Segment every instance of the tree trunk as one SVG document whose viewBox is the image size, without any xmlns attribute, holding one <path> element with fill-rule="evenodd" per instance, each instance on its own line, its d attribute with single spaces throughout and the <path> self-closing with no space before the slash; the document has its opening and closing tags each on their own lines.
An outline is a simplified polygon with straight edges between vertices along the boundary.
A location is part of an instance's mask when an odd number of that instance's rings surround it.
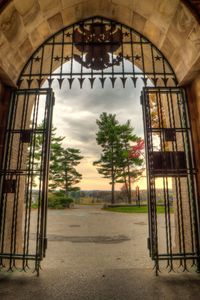
<svg viewBox="0 0 200 300">
<path fill-rule="evenodd" d="M 126 175 L 126 171 L 124 167 L 123 169 L 124 175 L 124 182 L 125 188 L 127 199 L 128 201 L 129 199 L 129 192 L 128 188 L 127 179 L 125 173 Z"/>
<path fill-rule="evenodd" d="M 68 184 L 67 177 L 68 173 L 67 175 L 67 171 L 65 168 L 65 193 L 67 198 L 68 196 Z"/>
<path fill-rule="evenodd" d="M 131 182 L 130 169 L 128 165 L 128 201 L 130 205 L 132 203 L 131 194 Z"/>
<path fill-rule="evenodd" d="M 111 173 L 112 181 L 112 185 L 111 200 L 111 204 L 114 204 L 115 202 L 115 177 L 114 172 L 113 157 L 113 145 L 112 148 L 112 166 Z"/>
<path fill-rule="evenodd" d="M 128 170 L 128 202 L 130 205 L 132 201 L 131 200 L 131 182 L 130 169 L 129 158 L 128 160 L 127 168 Z"/>
<path fill-rule="evenodd" d="M 112 180 L 112 187 L 111 200 L 111 204 L 114 204 L 115 202 L 115 183 L 113 179 Z"/>
</svg>

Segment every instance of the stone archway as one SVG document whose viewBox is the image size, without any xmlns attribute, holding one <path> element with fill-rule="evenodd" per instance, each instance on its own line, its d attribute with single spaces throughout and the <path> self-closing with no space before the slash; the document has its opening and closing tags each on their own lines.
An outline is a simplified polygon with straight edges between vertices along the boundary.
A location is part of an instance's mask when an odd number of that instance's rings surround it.
<svg viewBox="0 0 200 300">
<path fill-rule="evenodd" d="M 104 26 L 105 32 L 107 32 L 107 29 L 111 27 L 112 21 L 110 20 L 99 17 L 96 17 L 88 21 L 91 23 L 87 24 L 87 20 L 79 24 L 76 23 L 72 26 L 68 28 L 67 26 L 66 31 L 67 32 L 62 31 L 62 30 L 58 32 L 58 34 L 47 40 L 47 42 L 42 45 L 40 49 L 39 47 L 34 54 L 30 59 L 29 62 L 23 70 L 20 79 L 24 79 L 28 82 L 28 86 L 22 84 L 22 88 L 28 89 L 28 94 L 30 88 L 35 88 L 37 83 L 39 84 L 39 88 L 40 88 L 40 84 L 44 79 L 45 76 L 50 76 L 49 87 L 51 87 L 51 76 L 59 76 L 58 80 L 61 79 L 63 80 L 62 75 L 63 75 L 61 70 L 59 74 L 56 74 L 53 75 L 53 71 L 59 66 L 60 61 L 64 62 L 63 61 L 58 55 L 59 51 L 58 52 L 54 51 L 54 45 L 56 45 L 55 39 L 58 38 L 58 40 L 57 44 L 61 43 L 60 44 L 62 49 L 61 54 L 62 52 L 62 58 L 67 54 L 68 56 L 68 52 L 65 53 L 64 48 L 63 48 L 65 36 L 70 39 L 69 40 L 65 40 L 66 45 L 72 44 L 70 45 L 76 44 L 73 39 L 74 35 L 74 28 L 75 26 L 77 31 L 79 28 L 81 33 L 81 24 L 84 23 L 85 22 L 85 30 L 87 30 L 96 22 L 97 27 L 98 26 Z M 163 92 L 162 87 L 164 86 L 169 88 L 168 94 L 169 90 L 172 96 L 174 84 L 173 82 L 175 78 L 174 73 L 171 69 L 164 57 L 162 57 L 162 53 L 157 50 L 150 42 L 143 37 L 139 36 L 139 42 L 137 39 L 137 35 L 139 35 L 139 34 L 133 31 L 130 27 L 125 27 L 124 25 L 122 37 L 123 36 L 125 37 L 130 36 L 131 40 L 128 42 L 132 45 L 131 39 L 132 41 L 132 38 L 135 42 L 135 46 L 138 42 L 142 49 L 140 54 L 141 56 L 138 56 L 137 52 L 135 56 L 131 52 L 131 47 L 129 50 L 124 45 L 124 50 L 127 52 L 123 54 L 120 54 L 120 52 L 113 53 L 116 55 L 117 59 L 122 59 L 122 61 L 125 57 L 128 61 L 130 57 L 130 54 L 132 55 L 132 61 L 137 65 L 136 61 L 138 57 L 142 56 L 142 59 L 143 64 L 138 64 L 139 67 L 143 66 L 143 68 L 142 73 L 143 71 L 145 85 L 146 85 L 148 76 L 152 79 L 159 79 L 155 81 L 155 85 L 160 89 L 154 93 L 158 92 L 159 96 L 156 96 L 155 102 L 161 102 L 158 104 L 156 104 L 157 108 L 158 114 L 159 115 L 160 106 L 162 106 L 164 101 L 166 106 L 168 105 L 169 100 L 165 100 L 167 99 L 167 93 L 163 98 L 159 93 Z M 18 136 L 16 136 L 16 142 L 17 144 L 24 143 L 28 143 L 31 139 L 30 135 L 29 133 L 26 137 L 26 132 L 24 131 L 28 130 L 27 124 L 25 124 L 22 131 L 23 131 L 19 137 L 19 133 L 20 132 L 16 132 Z M 19 117 L 22 111 L 24 111 L 26 104 L 25 103 L 27 100 L 26 91 L 24 92 L 22 91 L 22 106 L 25 107 L 22 109 L 20 105 L 14 107 L 18 107 L 16 109 L 14 108 L 17 117 L 17 110 L 19 110 Z M 169 111 L 175 111 L 172 113 L 176 115 L 178 114 L 178 110 L 183 110 L 177 107 L 179 107 L 179 102 L 178 98 L 175 97 L 175 103 L 177 104 L 171 104 L 171 109 L 170 107 Z M 148 65 L 148 61 L 151 61 L 152 59 L 152 64 L 151 68 L 154 70 L 152 72 L 150 71 L 146 73 L 145 72 L 144 66 L 147 61 L 147 67 Z M 160 61 L 161 58 L 163 62 L 158 70 L 156 72 L 155 70 L 155 61 Z M 147 48 L 145 51 L 145 45 L 144 47 L 143 43 L 147 45 L 151 51 L 150 50 L 150 54 L 151 60 L 146 54 Z M 29 112 L 29 104 L 30 106 L 30 112 L 32 108 L 32 98 L 28 98 L 29 101 L 27 108 Z M 13 126 L 11 130 L 13 135 L 14 133 L 15 135 L 16 128 L 14 123 L 12 123 L 14 127 Z M 43 54 L 42 54 L 45 47 L 47 48 L 46 56 L 45 56 L 43 61 Z M 123 27 L 123 25 L 119 23 L 116 23 L 118 30 Z M 83 57 L 83 51 L 79 49 L 79 58 Z M 19 101 L 18 92 L 16 92 L 14 100 Z M 124 79 L 124 76 L 126 73 L 122 67 L 123 71 L 124 72 L 120 73 L 123 77 L 119 79 Z M 152 215 L 154 214 L 153 219 L 156 214 L 155 207 L 152 209 Z M 73 74 L 72 70 L 71 73 L 66 75 L 71 77 L 66 79 L 72 79 Z M 161 73 L 161 77 L 163 73 L 164 78 L 155 78 L 157 74 L 158 75 L 160 76 L 160 71 Z M 49 65 L 51 65 L 51 67 L 49 73 L 45 69 L 47 66 L 47 70 Z M 38 131 L 36 127 L 32 128 L 32 134 L 35 134 L 34 130 Z M 179 189 L 181 188 L 182 190 L 182 184 L 179 178 Z M 42 234 L 41 238 L 38 234 L 38 241 L 44 238 Z M 19 215 L 21 215 L 17 212 L 16 214 L 17 208 L 15 208 L 15 210 L 14 214 Z M 38 90 L 33 91 L 33 95 L 38 93 Z M 175 90 L 174 93 L 176 94 L 180 92 L 180 90 Z M 12 149 L 11 151 L 9 150 L 11 154 L 11 165 L 12 163 Z M 170 79 L 171 83 L 167 83 L 166 79 Z M 32 74 L 32 71 L 32 63 L 34 66 L 34 70 Z M 153 193 L 155 192 L 155 188 L 153 186 L 152 189 Z M 106 77 L 106 73 L 99 74 Z M 179 194 L 179 198 L 182 197 L 177 188 L 177 190 Z M 182 221 L 181 221 L 183 224 L 183 213 L 181 216 Z M 154 55 L 156 55 L 154 51 L 157 51 L 157 57 Z M 20 155 L 20 157 L 22 157 L 23 151 L 22 151 Z M 101 30 L 100 31 L 97 35 L 101 35 Z M 181 146 L 181 151 L 184 146 L 182 144 Z M 59 36 L 61 32 L 61 41 L 59 37 Z M 81 79 L 83 74 L 85 73 L 80 73 L 81 77 Z M 154 222 L 153 226 L 158 226 Z M 91 72 L 92 76 L 94 75 L 93 71 Z M 147 107 L 150 107 L 150 104 L 147 104 Z M 169 202 L 167 208 L 169 211 Z M 35 79 L 31 78 L 36 75 Z M 32 85 L 33 80 L 35 80 L 34 84 Z M 81 38 L 81 40 L 77 42 L 83 42 Z M 76 51 L 77 51 L 76 47 L 73 46 Z M 73 60 L 73 56 L 71 56 L 71 60 Z M 166 78 L 166 76 L 172 77 L 170 78 Z M 17 122 L 17 130 L 19 126 Z M 14 202 L 18 203 L 18 199 Z M 122 80 L 125 86 L 125 81 Z M 181 102 L 184 101 L 184 97 L 181 101 Z M 110 42 L 113 41 L 111 37 Z M 170 141 L 174 141 L 173 138 L 172 140 L 168 140 Z M 39 62 L 39 65 L 37 65 L 37 62 Z M 135 74 L 133 70 L 134 77 L 136 73 Z M 148 97 L 148 91 L 147 93 L 147 99 Z M 24 94 L 25 92 L 25 96 L 23 96 L 23 92 Z M 151 119 L 151 116 L 147 117 Z M 163 118 L 163 116 L 162 116 L 158 118 Z M 160 133 L 161 136 L 164 133 Z M 28 200 L 29 202 L 29 206 L 30 204 L 30 200 Z M 183 231 L 186 230 L 183 227 Z M 128 43 L 127 39 L 125 42 Z M 121 48 L 121 41 L 120 43 L 119 42 Z M 96 75 L 99 76 L 98 72 Z M 114 31 L 114 33 L 116 29 L 115 27 Z M 164 100 L 159 100 L 161 98 Z M 156 236 L 156 241 L 157 239 L 157 234 Z M 171 250 L 172 252 L 172 246 L 171 248 L 170 252 Z M 114 72 L 111 74 L 114 75 Z M 41 57 L 40 55 L 42 55 L 42 59 Z M 57 65 L 57 61 L 59 62 Z M 150 76 L 154 76 L 153 78 Z M 26 115 L 25 118 L 27 120 Z M 25 136 L 23 135 L 25 132 Z M 18 186 L 18 190 L 20 190 L 19 188 Z M 176 127 L 178 126 L 173 125 Z M 168 71 L 165 70 L 168 69 Z M 182 143 L 181 140 L 180 143 Z M 23 162 L 22 165 L 24 165 Z M 155 183 L 152 184 L 155 185 Z M 186 193 L 188 193 L 187 190 Z M 83 32 L 84 34 L 84 29 Z M 112 37 L 112 32 L 111 35 Z M 123 48 L 122 51 L 123 53 Z M 113 86 L 114 88 L 114 83 Z M 19 92 L 20 94 L 20 89 Z M 31 89 L 30 92 L 31 94 Z M 176 147 L 178 150 L 177 146 Z M 12 191 L 12 186 L 11 189 Z M 185 256 L 185 251 L 184 254 Z M 37 88 L 38 89 L 38 85 Z M 155 202 L 154 205 L 155 206 Z"/>
</svg>

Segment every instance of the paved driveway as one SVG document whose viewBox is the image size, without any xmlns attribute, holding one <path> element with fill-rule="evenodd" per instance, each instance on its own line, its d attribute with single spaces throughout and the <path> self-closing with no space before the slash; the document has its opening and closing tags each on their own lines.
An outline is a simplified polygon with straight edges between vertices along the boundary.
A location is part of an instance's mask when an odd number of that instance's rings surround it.
<svg viewBox="0 0 200 300">
<path fill-rule="evenodd" d="M 48 221 L 48 247 L 47 256 L 42 265 L 43 269 L 38 279 L 32 274 L 21 274 L 17 273 L 0 275 L 0 300 L 12 300 L 30 299 L 43 300 L 47 299 L 86 300 L 97 300 L 162 299 L 195 299 L 199 299 L 200 291 L 200 279 L 198 275 L 194 274 L 163 274 L 159 277 L 155 277 L 152 267 L 152 263 L 149 258 L 146 246 L 146 242 L 148 227 L 147 214 L 127 214 L 102 211 L 99 206 L 81 206 L 70 210 L 49 210 Z"/>
<path fill-rule="evenodd" d="M 146 244 L 148 225 L 147 214 L 127 214 L 103 211 L 100 206 L 79 206 L 78 208 L 60 211 L 49 211 L 48 220 L 48 245 L 47 258 L 43 265 L 45 270 L 57 266 L 58 268 L 84 270 L 103 270 L 106 268 L 114 269 L 129 268 L 152 268 L 152 263 L 149 258 Z"/>
</svg>

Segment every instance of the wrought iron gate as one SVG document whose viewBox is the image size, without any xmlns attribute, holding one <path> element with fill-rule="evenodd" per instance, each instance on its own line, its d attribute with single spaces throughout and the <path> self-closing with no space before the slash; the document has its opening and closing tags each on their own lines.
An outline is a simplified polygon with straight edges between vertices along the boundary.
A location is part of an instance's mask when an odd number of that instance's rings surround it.
<svg viewBox="0 0 200 300">
<path fill-rule="evenodd" d="M 177 267 L 184 271 L 193 266 L 199 271 L 200 264 L 199 231 L 199 216 L 196 191 L 195 170 L 192 151 L 191 132 L 184 89 L 178 88 L 144 88 L 141 96 L 141 100 L 143 108 L 144 126 L 146 143 L 146 155 L 148 182 L 149 227 L 149 232 L 148 245 L 151 257 L 155 262 L 156 273 L 158 272 L 162 261 L 166 261 L 168 270 L 171 271 Z M 157 213 L 161 204 L 159 203 L 158 198 L 163 198 L 163 214 Z"/>
<path fill-rule="evenodd" d="M 11 270 L 16 267 L 25 270 L 29 267 L 31 259 L 35 265 L 35 270 L 39 272 L 40 262 L 45 254 L 46 242 L 46 223 L 49 153 L 53 104 L 54 98 L 51 88 L 66 88 L 70 89 L 78 82 L 81 90 L 88 81 L 92 89 L 96 83 L 103 88 L 107 83 L 113 88 L 117 86 L 125 89 L 127 82 L 132 84 L 133 88 L 142 83 L 145 87 L 142 94 L 146 147 L 148 185 L 149 195 L 149 246 L 151 258 L 155 261 L 156 271 L 158 271 L 162 261 L 167 261 L 168 270 L 175 270 L 176 260 L 184 271 L 190 265 L 196 266 L 199 271 L 199 216 L 196 191 L 195 172 L 192 149 L 191 132 L 184 90 L 177 88 L 177 80 L 174 72 L 169 63 L 158 49 L 146 38 L 131 28 L 114 21 L 97 16 L 72 25 L 63 29 L 51 37 L 35 51 L 23 69 L 18 81 L 18 90 L 13 94 L 7 132 L 3 166 L 0 172 L 0 266 Z M 160 198 L 164 214 L 157 214 Z M 38 209 L 32 209 L 34 201 L 38 201 Z M 38 151 L 38 138 L 41 142 L 43 148 Z M 44 85 L 50 89 L 40 88 Z M 42 121 L 44 126 L 38 126 Z"/>
<path fill-rule="evenodd" d="M 46 230 L 47 206 L 48 176 L 50 148 L 50 144 L 54 96 L 51 89 L 46 89 L 34 90 L 30 89 L 28 90 L 19 90 L 13 93 L 11 101 L 10 111 L 8 125 L 5 138 L 5 149 L 3 163 L 0 175 L 0 268 L 6 268 L 11 271 L 15 268 L 26 271 L 34 263 L 34 268 L 39 275 L 40 262 L 45 255 L 47 245 Z"/>
</svg>

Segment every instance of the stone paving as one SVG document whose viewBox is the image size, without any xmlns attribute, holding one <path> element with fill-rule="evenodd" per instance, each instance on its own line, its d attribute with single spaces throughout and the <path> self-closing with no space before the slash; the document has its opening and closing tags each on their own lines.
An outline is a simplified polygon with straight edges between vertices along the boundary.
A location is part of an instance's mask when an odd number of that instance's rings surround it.
<svg viewBox="0 0 200 300">
<path fill-rule="evenodd" d="M 147 214 L 126 214 L 102 211 L 99 206 L 82 206 L 74 209 L 66 210 L 50 210 L 48 218 L 48 237 L 49 241 L 47 253 L 47 257 L 42 264 L 42 270 L 38 279 L 33 273 L 26 274 L 15 272 L 11 274 L 5 273 L 0 273 L 0 299 L 3 300 L 41 299 L 94 300 L 165 299 L 195 299 L 199 299 L 200 287 L 200 277 L 196 274 L 162 274 L 157 278 L 152 269 L 153 265 L 148 255 L 148 251 L 146 248 L 146 240 L 148 228 Z"/>
</svg>

